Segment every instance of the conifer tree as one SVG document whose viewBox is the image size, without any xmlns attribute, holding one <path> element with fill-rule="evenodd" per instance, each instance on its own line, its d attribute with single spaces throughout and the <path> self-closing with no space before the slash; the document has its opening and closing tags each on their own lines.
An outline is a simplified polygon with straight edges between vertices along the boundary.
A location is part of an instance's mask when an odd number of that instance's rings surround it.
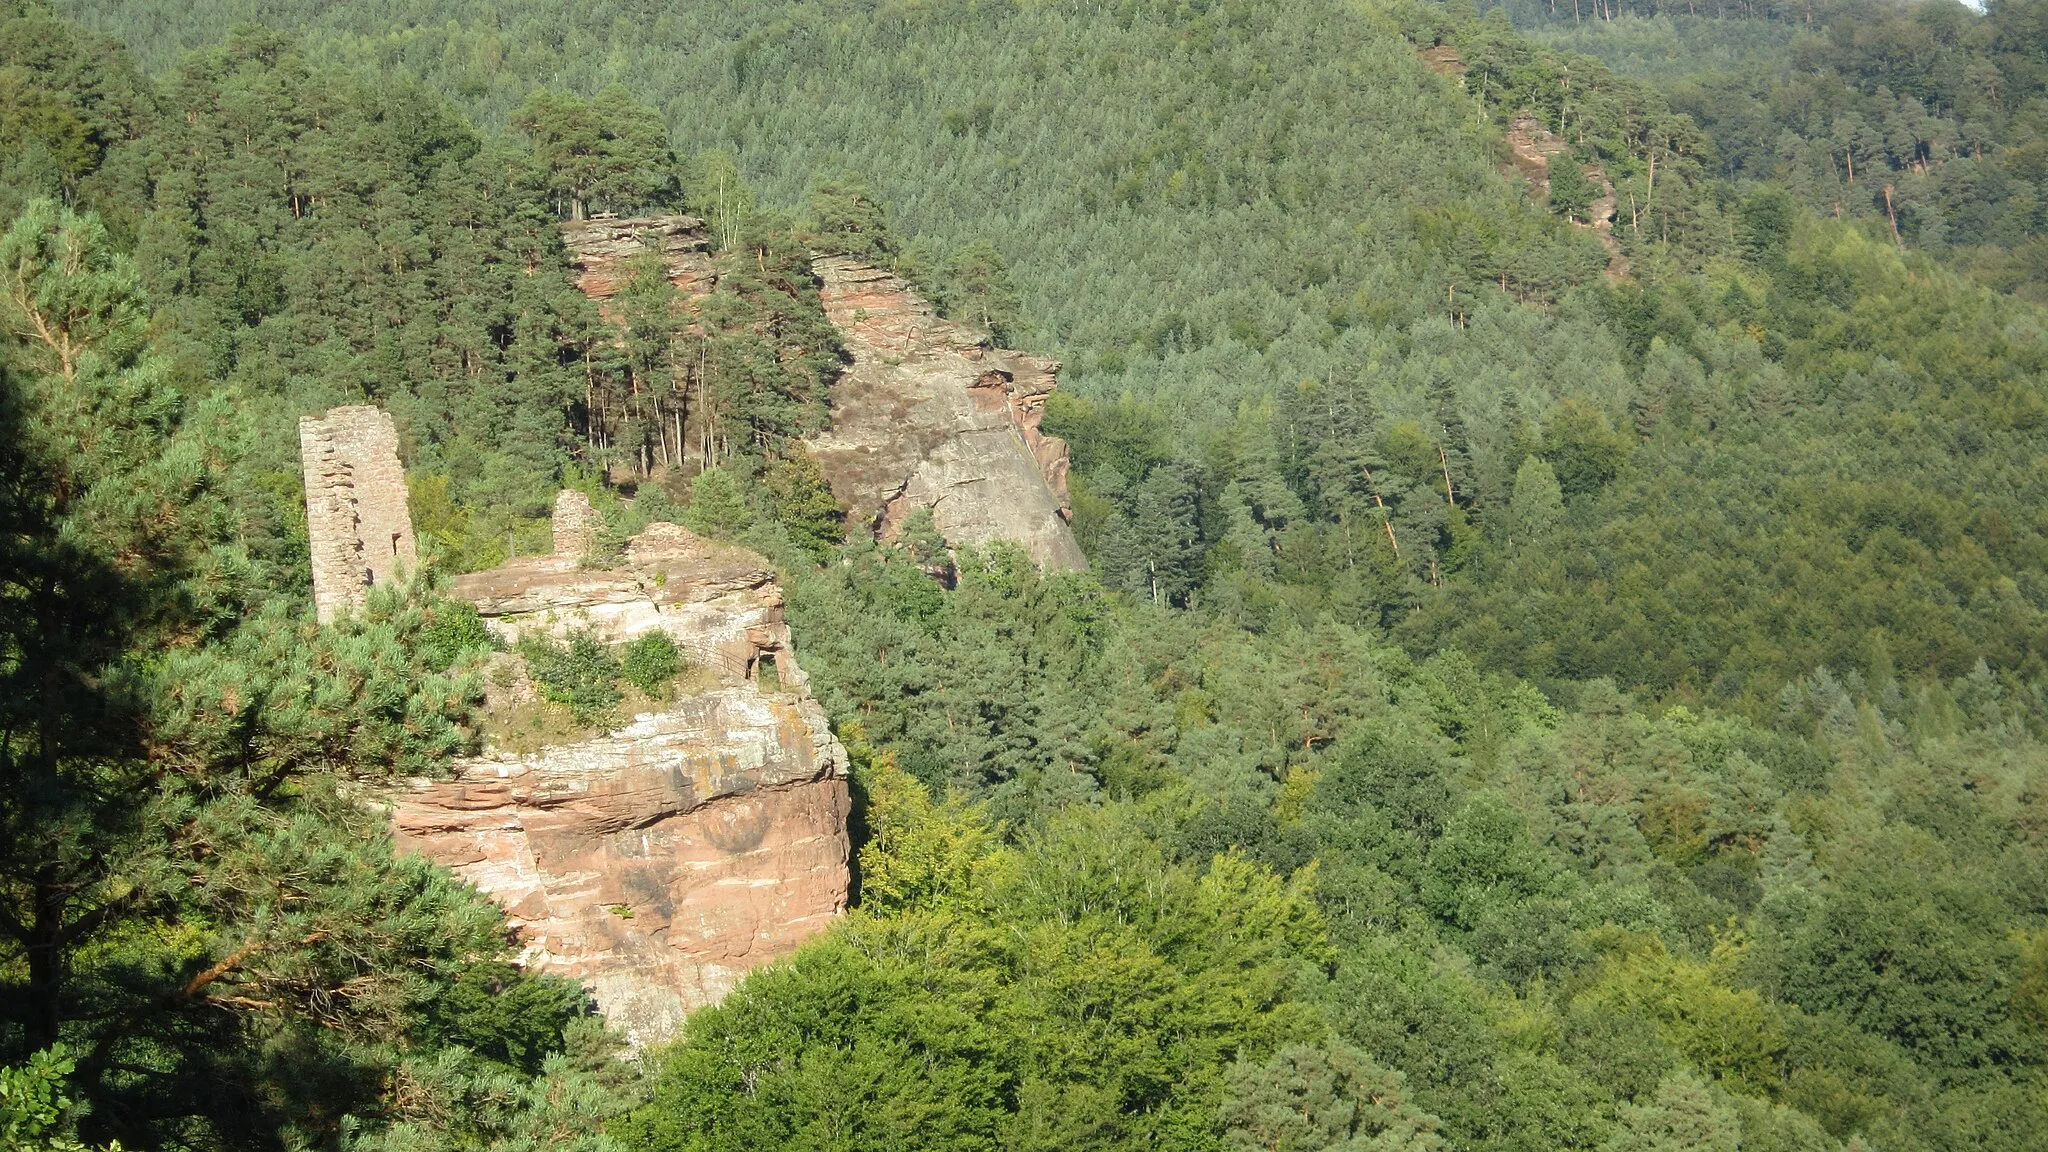
<svg viewBox="0 0 2048 1152">
<path fill-rule="evenodd" d="M 567 219 L 581 221 L 592 211 L 628 212 L 662 202 L 676 194 L 675 161 L 668 147 L 666 129 L 655 111 L 635 102 L 623 88 L 613 85 L 590 101 L 570 92 L 536 89 L 513 115 L 513 126 L 530 138 L 535 159 L 546 173 L 552 192 L 561 200 Z"/>
</svg>

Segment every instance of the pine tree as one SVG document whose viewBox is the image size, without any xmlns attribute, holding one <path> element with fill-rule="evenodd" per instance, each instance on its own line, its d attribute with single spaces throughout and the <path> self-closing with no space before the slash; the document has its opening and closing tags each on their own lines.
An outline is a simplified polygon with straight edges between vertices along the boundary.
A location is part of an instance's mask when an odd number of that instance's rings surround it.
<svg viewBox="0 0 2048 1152">
<path fill-rule="evenodd" d="M 675 159 L 668 149 L 666 128 L 655 111 L 635 102 L 623 88 L 614 85 L 601 92 L 595 100 L 587 100 L 573 93 L 536 89 L 513 115 L 513 126 L 530 138 L 534 154 L 570 220 L 583 220 L 594 209 L 621 213 L 664 203 L 676 194 Z"/>
<path fill-rule="evenodd" d="M 26 958 L 30 1040 L 38 1047 L 53 1043 L 72 998 L 64 980 L 70 952 L 94 941 L 133 899 L 134 879 L 123 873 L 148 795 L 148 770 L 141 761 L 143 718 L 122 670 L 135 648 L 205 621 L 190 610 L 217 596 L 200 578 L 225 525 L 219 480 L 164 359 L 147 345 L 148 313 L 133 264 L 112 251 L 100 221 L 41 201 L 31 204 L 0 241 L 0 441 L 8 443 L 0 492 L 0 734 L 0 873 L 8 893 L 0 925 Z"/>
<path fill-rule="evenodd" d="M 1553 532 L 1563 517 L 1562 491 L 1555 472 L 1547 462 L 1534 455 L 1524 459 L 1515 476 L 1509 510 L 1512 526 L 1510 530 L 1516 543 L 1530 545 L 1540 542 Z"/>
<path fill-rule="evenodd" d="M 730 472 L 722 468 L 710 468 L 695 477 L 691 486 L 691 500 L 685 515 L 685 524 L 694 531 L 707 536 L 730 539 L 753 524 L 753 515 L 740 485 Z"/>
<path fill-rule="evenodd" d="M 1013 339 L 1019 312 L 1017 291 L 1002 255 L 989 243 L 976 241 L 961 248 L 946 262 L 941 272 L 940 304 L 948 315 L 975 325 L 991 333 L 999 345 Z"/>
<path fill-rule="evenodd" d="M 842 540 L 844 512 L 834 497 L 814 457 L 796 441 L 783 448 L 783 455 L 768 466 L 762 480 L 777 518 L 796 542 L 821 560 L 827 558 Z"/>
<path fill-rule="evenodd" d="M 1550 157 L 1548 169 L 1548 204 L 1551 211 L 1577 223 L 1591 223 L 1587 215 L 1597 195 L 1597 189 L 1579 162 L 1569 152 L 1560 152 Z"/>
</svg>

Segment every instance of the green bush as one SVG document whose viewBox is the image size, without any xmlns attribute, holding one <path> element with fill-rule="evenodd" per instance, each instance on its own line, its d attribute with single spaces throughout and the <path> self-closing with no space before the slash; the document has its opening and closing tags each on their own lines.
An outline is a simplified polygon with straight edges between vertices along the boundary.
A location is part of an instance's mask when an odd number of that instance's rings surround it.
<svg viewBox="0 0 2048 1152">
<path fill-rule="evenodd" d="M 666 633 L 657 631 L 639 637 L 625 645 L 619 662 L 624 679 L 649 696 L 657 697 L 663 694 L 667 685 L 684 670 L 684 661 L 674 642 Z"/>
<path fill-rule="evenodd" d="M 538 1073 L 548 1057 L 564 1050 L 564 1029 L 590 1009 L 580 984 L 557 976 L 536 975 L 499 960 L 468 962 L 449 979 L 429 986 L 415 1005 L 411 1031 L 414 1041 L 433 1047 L 460 1046 L 494 1062 L 532 1074 Z"/>
<path fill-rule="evenodd" d="M 431 602 L 419 639 L 419 653 L 431 668 L 446 669 L 464 658 L 491 651 L 502 645 L 486 626 L 474 605 L 464 601 L 437 599 Z"/>
<path fill-rule="evenodd" d="M 612 650 L 588 630 L 572 633 L 565 643 L 546 636 L 532 636 L 521 641 L 518 647 L 545 699 L 568 707 L 578 724 L 595 725 L 608 721 L 623 698 L 618 686 L 622 666 Z"/>
</svg>

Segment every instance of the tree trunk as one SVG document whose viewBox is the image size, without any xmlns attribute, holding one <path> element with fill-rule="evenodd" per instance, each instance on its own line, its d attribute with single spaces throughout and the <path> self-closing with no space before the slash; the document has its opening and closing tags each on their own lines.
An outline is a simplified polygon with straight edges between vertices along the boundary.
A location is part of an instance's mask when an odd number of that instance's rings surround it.
<svg viewBox="0 0 2048 1152">
<path fill-rule="evenodd" d="M 33 914 L 23 943 L 29 970 L 26 1029 L 30 1048 L 40 1050 L 58 1042 L 61 1022 L 60 1004 L 62 987 L 62 933 L 65 901 L 57 879 L 55 864 L 45 864 L 38 869 L 33 886 Z"/>
</svg>

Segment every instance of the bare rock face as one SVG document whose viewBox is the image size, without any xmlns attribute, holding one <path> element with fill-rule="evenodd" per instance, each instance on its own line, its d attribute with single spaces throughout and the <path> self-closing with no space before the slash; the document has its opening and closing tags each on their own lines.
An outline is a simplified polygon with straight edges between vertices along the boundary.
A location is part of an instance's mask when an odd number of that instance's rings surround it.
<svg viewBox="0 0 2048 1152">
<path fill-rule="evenodd" d="M 786 954 L 844 910 L 849 890 L 846 760 L 794 657 L 772 568 L 758 555 L 697 537 L 675 525 L 656 524 L 629 542 L 622 559 L 607 567 L 587 567 L 574 556 L 533 557 L 455 579 L 452 591 L 476 604 L 490 626 L 508 639 L 586 627 L 615 642 L 661 629 L 694 664 L 711 672 L 713 684 L 605 735 L 526 754 L 496 753 L 459 763 L 454 780 L 422 781 L 397 801 L 392 822 L 401 844 L 452 869 L 501 904 L 521 936 L 527 965 L 584 980 L 608 1022 L 644 1045 L 669 1039 L 689 1010 L 718 1001 L 750 969 Z M 584 510 L 572 500 L 558 506 L 560 536 L 573 536 Z"/>
<path fill-rule="evenodd" d="M 399 461 L 397 432 L 389 414 L 374 405 L 331 408 L 323 417 L 302 417 L 299 430 L 315 603 L 319 621 L 330 622 L 338 611 L 364 604 L 368 587 L 393 581 L 399 570 L 417 568 L 417 554 L 403 469 Z"/>
<path fill-rule="evenodd" d="M 651 248 L 660 252 L 671 283 L 688 296 L 707 295 L 716 281 L 703 220 L 683 214 L 627 219 L 600 217 L 561 225 L 561 232 L 577 288 L 602 305 L 617 294 L 632 258 Z"/>
<path fill-rule="evenodd" d="M 644 1045 L 672 1038 L 689 1010 L 719 1001 L 750 969 L 789 953 L 843 910 L 848 896 L 847 792 L 842 751 L 824 730 L 814 702 L 732 685 L 687 700 L 596 740 L 521 756 L 488 757 L 464 763 L 455 779 L 425 785 L 400 798 L 392 820 L 402 847 L 423 853 L 475 885 L 504 909 L 525 947 L 526 966 L 583 980 L 608 1022 Z"/>
<path fill-rule="evenodd" d="M 1006 539 L 1020 543 L 1043 569 L 1079 569 L 1086 563 L 1068 525 L 1067 445 L 1039 430 L 1045 401 L 1056 386 L 1057 362 L 993 346 L 986 334 L 940 317 L 908 283 L 890 274 L 839 256 L 814 260 L 825 311 L 844 339 L 854 363 L 832 389 L 832 427 L 811 442 L 810 448 L 853 525 L 866 525 L 882 539 L 892 539 L 913 510 L 929 508 L 939 532 L 952 542 L 977 545 Z"/>
<path fill-rule="evenodd" d="M 1569 142 L 1549 131 L 1533 113 L 1525 112 L 1512 118 L 1506 136 L 1514 171 L 1523 176 L 1534 190 L 1547 197 L 1550 189 L 1550 159 L 1569 150 Z M 1617 205 L 1615 189 L 1601 166 L 1593 165 L 1584 169 L 1586 175 L 1601 192 L 1588 209 L 1586 224 L 1573 221 L 1574 226 L 1590 229 L 1609 253 L 1608 276 L 1611 282 L 1629 278 L 1631 266 L 1613 233 L 1613 220 Z"/>
</svg>

